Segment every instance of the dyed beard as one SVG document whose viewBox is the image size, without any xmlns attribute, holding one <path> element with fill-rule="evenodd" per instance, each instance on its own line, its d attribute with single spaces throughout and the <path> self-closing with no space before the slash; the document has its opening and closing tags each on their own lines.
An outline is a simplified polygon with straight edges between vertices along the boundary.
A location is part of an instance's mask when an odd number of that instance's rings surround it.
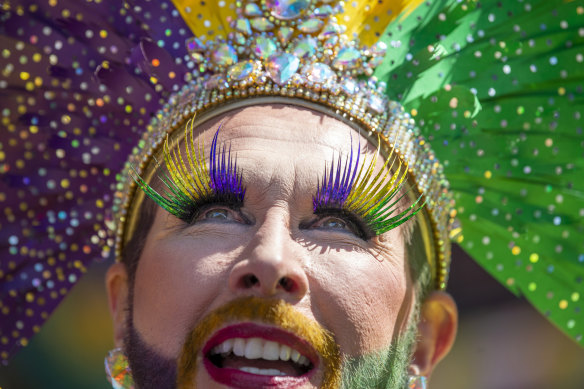
<svg viewBox="0 0 584 389">
<path fill-rule="evenodd" d="M 177 368 L 176 359 L 172 358 L 167 358 L 161 355 L 147 344 L 142 338 L 133 325 L 133 309 L 132 298 L 130 298 L 128 318 L 126 327 L 127 331 L 124 341 L 124 350 L 128 359 L 129 364 L 136 388 L 143 389 L 174 389 L 176 386 L 176 372 Z"/>
<path fill-rule="evenodd" d="M 342 373 L 342 389 L 363 389 L 367 388 L 386 389 L 402 389 L 407 388 L 408 368 L 411 362 L 414 345 L 416 341 L 417 327 L 417 314 L 410 321 L 407 331 L 394 342 L 386 349 L 375 353 L 353 358 L 345 358 L 343 362 Z"/>
<path fill-rule="evenodd" d="M 408 367 L 411 360 L 411 355 L 416 338 L 417 320 L 412 319 L 405 334 L 385 350 L 368 355 L 352 358 L 343 358 L 341 389 L 368 389 L 372 388 L 385 389 L 401 389 L 406 388 Z M 135 385 L 137 389 L 175 389 L 177 377 L 177 359 L 162 356 L 144 341 L 133 325 L 133 307 L 130 301 L 127 325 L 127 332 L 124 342 L 124 348 L 128 359 Z"/>
</svg>

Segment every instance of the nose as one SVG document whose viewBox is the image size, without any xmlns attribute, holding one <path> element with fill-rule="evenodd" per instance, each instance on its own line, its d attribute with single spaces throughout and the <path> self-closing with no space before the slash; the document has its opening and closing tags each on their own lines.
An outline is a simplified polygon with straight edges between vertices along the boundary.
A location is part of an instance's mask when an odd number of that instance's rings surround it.
<svg viewBox="0 0 584 389">
<path fill-rule="evenodd" d="M 254 295 L 258 297 L 276 297 L 292 303 L 301 300 L 306 294 L 308 290 L 308 280 L 304 268 L 303 253 L 299 244 L 294 241 L 285 222 L 282 217 L 275 216 L 263 223 L 257 231 L 242 254 L 241 260 L 232 268 L 229 278 L 229 287 L 235 294 Z"/>
</svg>

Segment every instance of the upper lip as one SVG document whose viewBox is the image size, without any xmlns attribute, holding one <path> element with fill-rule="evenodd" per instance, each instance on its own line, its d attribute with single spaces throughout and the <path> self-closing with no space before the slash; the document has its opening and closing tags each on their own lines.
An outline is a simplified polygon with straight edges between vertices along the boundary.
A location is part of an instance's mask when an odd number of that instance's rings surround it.
<svg viewBox="0 0 584 389">
<path fill-rule="evenodd" d="M 208 359 L 210 356 L 219 354 L 226 351 L 231 352 L 236 352 L 241 355 L 242 350 L 234 350 L 234 342 L 240 343 L 237 348 L 241 349 L 243 343 L 239 339 L 247 341 L 247 348 L 244 356 L 249 359 L 257 359 L 264 358 L 268 360 L 287 360 L 286 356 L 274 357 L 276 353 L 276 348 L 285 355 L 287 351 L 291 359 L 300 366 L 306 366 L 307 373 L 303 374 L 305 376 L 319 364 L 319 357 L 315 349 L 305 340 L 292 333 L 283 330 L 277 327 L 254 323 L 241 323 L 230 325 L 219 330 L 206 342 L 202 350 L 203 356 Z M 252 341 L 253 337 L 257 339 Z M 257 340 L 258 337 L 261 341 Z"/>
</svg>

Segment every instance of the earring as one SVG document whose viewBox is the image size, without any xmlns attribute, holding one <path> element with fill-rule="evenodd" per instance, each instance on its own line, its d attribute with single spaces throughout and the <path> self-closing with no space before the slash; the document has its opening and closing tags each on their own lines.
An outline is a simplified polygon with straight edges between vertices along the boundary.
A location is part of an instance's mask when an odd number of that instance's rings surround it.
<svg viewBox="0 0 584 389">
<path fill-rule="evenodd" d="M 427 378 L 424 376 L 413 375 L 409 375 L 408 378 L 408 384 L 407 389 L 426 389 L 427 387 Z"/>
<path fill-rule="evenodd" d="M 114 389 L 134 389 L 134 383 L 128 361 L 126 356 L 121 348 L 115 348 L 109 352 L 105 359 L 105 368 L 108 380 Z"/>
</svg>

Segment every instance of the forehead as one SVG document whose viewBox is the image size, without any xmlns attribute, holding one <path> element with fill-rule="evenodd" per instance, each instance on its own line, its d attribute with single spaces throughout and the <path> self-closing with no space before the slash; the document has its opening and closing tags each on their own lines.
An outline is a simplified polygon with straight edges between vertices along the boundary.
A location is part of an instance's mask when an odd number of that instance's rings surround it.
<svg viewBox="0 0 584 389">
<path fill-rule="evenodd" d="M 232 147 L 242 146 L 243 150 L 253 150 L 269 146 L 263 149 L 264 153 L 277 155 L 284 150 L 295 147 L 303 147 L 305 151 L 303 155 L 319 151 L 331 156 L 334 152 L 344 154 L 351 151 L 351 145 L 355 149 L 359 143 L 363 151 L 374 151 L 373 146 L 361 135 L 355 129 L 341 121 L 328 115 L 304 108 L 284 105 L 259 105 L 232 111 L 210 121 L 199 127 L 206 146 L 209 145 L 216 130 L 220 127 L 219 142 L 227 140 Z"/>
<path fill-rule="evenodd" d="M 244 183 L 255 185 L 257 190 L 276 187 L 285 192 L 297 189 L 315 191 L 318 177 L 323 174 L 327 165 L 340 156 L 344 159 L 360 147 L 362 153 L 373 153 L 376 149 L 355 129 L 341 121 L 328 115 L 304 108 L 284 105 L 259 105 L 231 111 L 197 127 L 195 143 L 202 142 L 208 155 L 213 137 L 219 127 L 218 146 L 230 148 L 244 177 Z"/>
</svg>

